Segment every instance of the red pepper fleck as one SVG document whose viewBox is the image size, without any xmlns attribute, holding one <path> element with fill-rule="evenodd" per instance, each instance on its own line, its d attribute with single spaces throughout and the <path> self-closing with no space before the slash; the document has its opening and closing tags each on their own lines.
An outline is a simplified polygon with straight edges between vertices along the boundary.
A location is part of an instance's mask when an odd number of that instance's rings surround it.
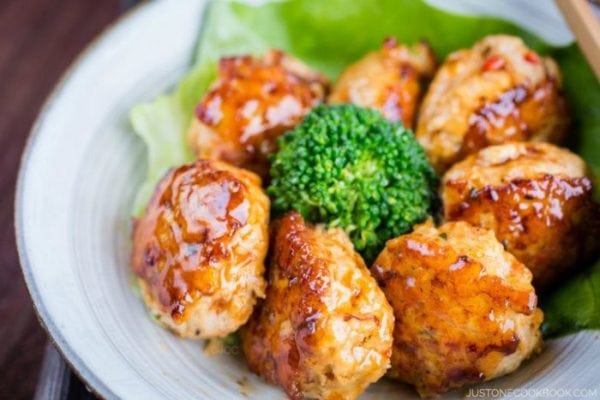
<svg viewBox="0 0 600 400">
<path fill-rule="evenodd" d="M 497 55 L 492 55 L 485 60 L 483 64 L 482 69 L 484 72 L 489 71 L 493 71 L 502 69 L 505 65 L 505 59 Z"/>
<path fill-rule="evenodd" d="M 531 51 L 529 51 L 524 54 L 524 59 L 528 62 L 532 64 L 538 64 L 540 60 L 539 61 L 539 56 L 535 53 Z"/>
<path fill-rule="evenodd" d="M 396 38 L 392 36 L 389 36 L 385 38 L 383 42 L 383 47 L 387 49 L 391 49 L 396 47 L 398 44 L 398 43 Z"/>
</svg>

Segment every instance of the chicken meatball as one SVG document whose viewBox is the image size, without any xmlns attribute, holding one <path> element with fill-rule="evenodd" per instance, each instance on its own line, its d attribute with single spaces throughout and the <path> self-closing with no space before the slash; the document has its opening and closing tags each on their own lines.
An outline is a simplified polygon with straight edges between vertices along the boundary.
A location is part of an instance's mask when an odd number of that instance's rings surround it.
<svg viewBox="0 0 600 400">
<path fill-rule="evenodd" d="M 432 76 L 436 66 L 436 62 L 432 49 L 425 43 L 420 43 L 411 47 L 400 44 L 393 38 L 389 38 L 384 41 L 382 49 L 369 53 L 363 58 L 347 68 L 340 77 L 328 99 L 329 103 L 351 103 L 361 106 L 378 110 L 389 120 L 394 122 L 400 121 L 407 127 L 412 127 L 422 90 L 423 81 L 428 80 Z"/>
<path fill-rule="evenodd" d="M 316 105 L 325 98 L 327 84 L 323 76 L 311 70 L 299 61 L 287 55 L 281 51 L 271 50 L 261 59 L 249 55 L 221 58 L 218 68 L 218 78 L 209 91 L 201 100 L 196 109 L 196 114 L 188 133 L 189 140 L 198 158 L 216 159 L 226 161 L 238 166 L 253 170 L 265 178 L 268 174 L 268 155 L 276 150 L 276 139 L 283 133 L 292 128 Z"/>
<path fill-rule="evenodd" d="M 260 178 L 252 173 L 218 161 L 201 160 L 172 170 L 159 182 L 143 216 L 135 223 L 132 262 L 133 271 L 137 274 L 146 305 L 159 322 L 182 337 L 207 338 L 224 336 L 236 330 L 249 319 L 257 298 L 263 298 L 266 284 L 264 277 L 264 260 L 267 252 L 269 213 L 269 200 L 261 188 Z"/>
<path fill-rule="evenodd" d="M 443 177 L 442 192 L 445 218 L 449 220 L 463 220 L 484 228 L 493 230 L 506 249 L 531 270 L 534 277 L 534 284 L 538 290 L 545 288 L 563 277 L 565 273 L 588 260 L 598 247 L 598 235 L 600 231 L 599 207 L 594 203 L 592 183 L 587 176 L 587 167 L 581 158 L 567 150 L 545 143 L 516 143 L 489 147 L 469 157 L 452 167 Z"/>
<path fill-rule="evenodd" d="M 385 248 L 376 260 L 372 268 L 373 273 L 394 310 L 395 318 L 393 350 L 389 376 L 414 385 L 421 396 L 435 396 L 452 388 L 495 378 L 513 371 L 528 357 L 541 347 L 540 325 L 543 318 L 541 310 L 536 308 L 537 298 L 531 283 L 531 272 L 505 250 L 495 238 L 493 232 L 474 227 L 464 222 L 449 222 L 437 229 L 430 222 L 416 226 L 413 232 L 388 241 Z"/>
<path fill-rule="evenodd" d="M 557 64 L 550 58 L 542 58 L 526 46 L 520 38 L 505 35 L 487 36 L 470 49 L 460 50 L 450 55 L 435 76 L 421 107 L 416 133 L 418 139 L 425 148 L 433 164 L 440 173 L 465 156 L 489 145 L 518 141 L 527 141 L 561 143 L 566 136 L 568 120 L 564 99 L 561 93 L 561 77 Z"/>
<path fill-rule="evenodd" d="M 393 313 L 381 290 L 354 249 L 347 235 L 341 229 L 325 230 L 318 226 L 307 226 L 300 215 L 294 212 L 283 217 L 275 231 L 269 283 L 265 302 L 242 332 L 242 347 L 251 370 L 273 383 L 281 385 L 291 399 L 315 398 L 322 399 L 354 399 L 371 383 L 377 381 L 389 367 L 392 341 Z"/>
</svg>

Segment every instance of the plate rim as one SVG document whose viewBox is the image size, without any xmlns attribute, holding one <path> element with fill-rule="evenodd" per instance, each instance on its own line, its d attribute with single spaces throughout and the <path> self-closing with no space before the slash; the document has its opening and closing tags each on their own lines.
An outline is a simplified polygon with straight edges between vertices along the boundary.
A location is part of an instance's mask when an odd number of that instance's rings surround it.
<svg viewBox="0 0 600 400">
<path fill-rule="evenodd" d="M 107 42 L 107 38 L 120 26 L 129 23 L 136 15 L 161 2 L 139 2 L 124 12 L 111 21 L 84 46 L 60 76 L 43 102 L 31 127 L 22 153 L 20 158 L 15 188 L 14 209 L 14 229 L 20 269 L 24 279 L 37 319 L 48 336 L 49 341 L 60 354 L 71 370 L 85 385 L 94 395 L 102 399 L 118 398 L 114 391 L 92 370 L 74 350 L 57 328 L 43 302 L 31 268 L 31 264 L 28 256 L 23 222 L 24 212 L 23 204 L 25 181 L 29 169 L 31 156 L 39 138 L 43 126 L 57 99 L 63 95 L 67 82 L 93 51 Z"/>
</svg>

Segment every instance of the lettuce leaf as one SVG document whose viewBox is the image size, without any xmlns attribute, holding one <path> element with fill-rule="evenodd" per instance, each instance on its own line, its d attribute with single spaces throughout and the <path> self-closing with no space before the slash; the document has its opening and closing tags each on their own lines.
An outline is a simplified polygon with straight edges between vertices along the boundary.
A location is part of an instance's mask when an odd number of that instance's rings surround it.
<svg viewBox="0 0 600 400">
<path fill-rule="evenodd" d="M 575 332 L 582 329 L 600 329 L 600 261 L 590 269 L 568 282 L 563 286 L 557 289 L 545 303 L 541 306 L 544 311 L 544 317 L 543 332 L 546 337 L 554 337 Z"/>
<path fill-rule="evenodd" d="M 552 53 L 559 63 L 562 69 L 565 93 L 568 101 L 572 118 L 572 135 L 570 147 L 585 159 L 595 175 L 595 199 L 600 202 L 600 132 L 600 85 L 581 52 L 577 46 L 573 45 L 565 48 L 555 49 Z M 582 273 L 554 291 L 542 301 L 541 307 L 544 313 L 543 333 L 548 337 L 554 337 L 585 329 L 600 329 L 600 260 L 590 269 Z"/>
<path fill-rule="evenodd" d="M 268 3 L 256 6 L 226 1 L 213 1 L 207 8 L 194 66 L 173 92 L 159 97 L 152 102 L 136 106 L 130 113 L 134 131 L 146 142 L 148 149 L 148 169 L 146 179 L 141 186 L 133 208 L 134 215 L 141 215 L 156 183 L 169 168 L 194 159 L 185 138 L 195 105 L 215 77 L 217 60 L 224 55 L 247 53 L 260 54 L 272 47 L 283 49 L 335 79 L 344 67 L 369 51 L 379 47 L 383 38 L 392 35 L 404 42 L 411 43 L 424 39 L 430 42 L 441 61 L 452 51 L 469 46 L 487 34 L 504 33 L 521 36 L 535 51 L 553 56 L 561 66 L 564 76 L 565 90 L 571 109 L 573 124 L 571 147 L 585 158 L 595 172 L 600 175 L 600 86 L 576 44 L 562 48 L 551 47 L 535 36 L 511 23 L 498 19 L 455 15 L 434 8 L 419 0 L 288 0 Z M 566 321 L 564 326 L 597 327 L 600 320 L 600 304 L 598 300 L 600 268 L 596 268 L 587 274 L 577 278 L 547 299 L 546 318 L 552 326 L 547 332 L 560 333 L 559 321 Z M 573 307 L 578 307 L 586 312 L 571 312 Z"/>
<path fill-rule="evenodd" d="M 191 148 L 189 147 L 185 138 L 185 132 L 191 120 L 194 108 L 200 97 L 214 78 L 215 74 L 214 67 L 199 65 L 199 67 L 186 76 L 172 93 L 160 96 L 151 102 L 137 105 L 130 111 L 130 121 L 135 133 L 142 138 L 147 147 L 147 168 L 146 178 L 138 190 L 133 207 L 133 216 L 141 216 L 146 204 L 151 196 L 156 184 L 169 168 L 194 160 Z"/>
</svg>

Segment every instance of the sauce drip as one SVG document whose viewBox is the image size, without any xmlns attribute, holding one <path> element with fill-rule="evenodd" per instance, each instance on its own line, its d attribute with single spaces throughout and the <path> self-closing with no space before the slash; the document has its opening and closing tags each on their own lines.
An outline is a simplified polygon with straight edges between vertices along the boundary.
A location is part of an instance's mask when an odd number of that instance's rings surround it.
<svg viewBox="0 0 600 400">
<path fill-rule="evenodd" d="M 317 76 L 309 71 L 302 71 L 306 76 L 295 72 L 301 67 L 287 68 L 296 62 L 280 51 L 271 51 L 262 60 L 248 55 L 222 58 L 219 63 L 217 84 L 208 92 L 196 107 L 196 116 L 200 122 L 212 128 L 219 137 L 219 144 L 211 156 L 240 166 L 259 171 L 265 166 L 267 155 L 276 150 L 276 140 L 281 134 L 295 126 L 311 108 L 321 101 L 324 94 L 324 85 Z"/>
<path fill-rule="evenodd" d="M 543 175 L 535 179 L 514 179 L 501 186 L 486 186 L 480 189 L 468 188 L 464 181 L 451 181 L 446 184 L 448 190 L 456 194 L 457 202 L 446 209 L 446 217 L 450 220 L 461 220 L 494 231 L 499 241 L 520 261 L 530 268 L 534 276 L 534 283 L 538 289 L 549 286 L 559 276 L 573 266 L 583 261 L 589 251 L 589 241 L 588 236 L 598 229 L 598 208 L 592 201 L 592 184 L 588 177 L 576 178 L 564 178 L 552 175 Z"/>
<path fill-rule="evenodd" d="M 191 303 L 199 296 L 212 294 L 219 285 L 220 276 L 219 263 L 231 256 L 227 241 L 243 226 L 248 223 L 249 203 L 246 197 L 246 186 L 228 171 L 214 169 L 209 161 L 199 161 L 194 164 L 182 166 L 170 172 L 162 181 L 150 202 L 145 215 L 136 225 L 133 265 L 134 271 L 147 282 L 161 304 L 169 309 L 175 322 L 185 320 L 186 306 Z"/>
<path fill-rule="evenodd" d="M 485 102 L 468 117 L 469 128 L 464 138 L 458 159 L 462 159 L 466 156 L 488 146 L 513 141 L 528 141 L 532 135 L 541 130 L 549 117 L 564 114 L 564 103 L 558 93 L 556 82 L 552 80 L 547 80 L 535 88 L 529 89 L 524 86 L 517 86 L 501 94 L 497 99 Z"/>
</svg>

